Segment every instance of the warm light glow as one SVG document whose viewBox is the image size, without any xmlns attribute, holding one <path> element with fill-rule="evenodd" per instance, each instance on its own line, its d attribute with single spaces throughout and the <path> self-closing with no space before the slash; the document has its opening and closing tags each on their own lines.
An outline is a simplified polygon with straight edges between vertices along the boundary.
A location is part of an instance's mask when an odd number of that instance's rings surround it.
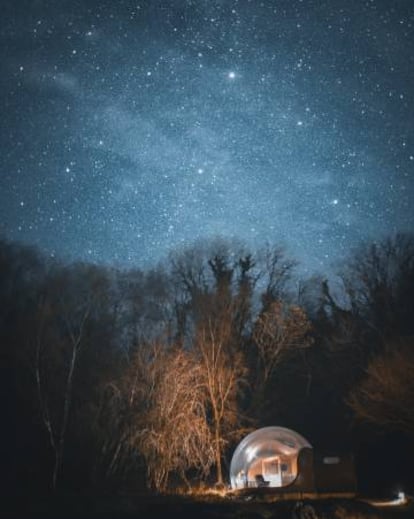
<svg viewBox="0 0 414 519">
<path fill-rule="evenodd" d="M 182 495 L 189 495 L 199 497 L 226 497 L 227 494 L 231 493 L 231 489 L 226 487 L 221 488 L 202 486 L 193 488 L 190 489 L 186 488 L 182 488 L 175 491 L 175 493 Z"/>
<path fill-rule="evenodd" d="M 379 507 L 402 506 L 407 504 L 409 502 L 408 501 L 407 497 L 403 491 L 399 491 L 396 498 L 395 499 L 387 500 L 381 500 L 379 501 L 367 500 L 370 504 Z"/>
<path fill-rule="evenodd" d="M 289 485 L 297 477 L 297 460 L 300 450 L 305 447 L 311 448 L 307 440 L 294 431 L 281 427 L 272 426 L 259 429 L 247 435 L 238 445 L 233 455 L 230 468 L 230 479 L 233 489 L 252 487 L 257 487 L 259 483 L 258 478 L 263 477 L 263 483 L 270 487 L 281 487 Z"/>
</svg>

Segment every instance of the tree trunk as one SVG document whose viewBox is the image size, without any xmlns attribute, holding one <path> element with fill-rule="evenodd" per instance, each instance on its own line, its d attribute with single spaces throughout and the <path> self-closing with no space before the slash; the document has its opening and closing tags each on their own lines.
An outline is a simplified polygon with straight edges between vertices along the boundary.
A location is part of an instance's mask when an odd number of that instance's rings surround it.
<svg viewBox="0 0 414 519">
<path fill-rule="evenodd" d="M 215 448 L 216 466 L 216 478 L 218 486 L 223 484 L 222 464 L 221 460 L 220 437 L 220 428 L 218 423 L 216 421 L 215 430 L 215 444 L 216 444 Z"/>
<path fill-rule="evenodd" d="M 68 421 L 71 402 L 73 375 L 80 343 L 80 337 L 73 346 L 70 368 L 68 374 L 65 393 L 64 408 L 61 428 L 58 446 L 56 451 L 55 464 L 53 476 L 53 490 L 56 490 L 57 479 L 62 462 L 64 447 L 66 432 Z"/>
</svg>

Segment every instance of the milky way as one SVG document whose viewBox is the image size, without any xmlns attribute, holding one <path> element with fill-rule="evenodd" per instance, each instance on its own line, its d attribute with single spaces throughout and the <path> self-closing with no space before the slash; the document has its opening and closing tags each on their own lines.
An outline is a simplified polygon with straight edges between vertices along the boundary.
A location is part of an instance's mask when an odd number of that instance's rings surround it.
<svg viewBox="0 0 414 519">
<path fill-rule="evenodd" d="M 387 1 L 339 0 L 277 0 L 29 1 L 4 2 L 1 20 L 1 81 L 0 234 L 6 238 L 36 245 L 51 255 L 129 266 L 154 264 L 177 246 L 215 235 L 240 238 L 255 247 L 266 242 L 284 244 L 306 271 L 326 271 L 343 258 L 354 245 L 399 231 L 414 230 L 414 156 L 414 6 L 411 0 Z"/>
</svg>

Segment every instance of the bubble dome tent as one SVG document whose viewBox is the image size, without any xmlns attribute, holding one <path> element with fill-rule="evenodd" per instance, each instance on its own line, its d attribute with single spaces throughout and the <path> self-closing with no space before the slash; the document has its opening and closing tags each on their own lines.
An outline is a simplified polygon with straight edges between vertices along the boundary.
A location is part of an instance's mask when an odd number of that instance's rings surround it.
<svg viewBox="0 0 414 519">
<path fill-rule="evenodd" d="M 308 441 L 295 431 L 281 427 L 272 426 L 259 429 L 249 434 L 239 443 L 232 457 L 230 468 L 230 480 L 232 489 L 239 489 L 255 487 L 264 487 L 277 488 L 293 486 L 300 480 L 301 486 L 303 485 L 303 473 L 300 479 L 302 465 L 306 468 L 312 465 L 312 447 Z M 307 454 L 308 462 L 302 454 Z"/>
</svg>

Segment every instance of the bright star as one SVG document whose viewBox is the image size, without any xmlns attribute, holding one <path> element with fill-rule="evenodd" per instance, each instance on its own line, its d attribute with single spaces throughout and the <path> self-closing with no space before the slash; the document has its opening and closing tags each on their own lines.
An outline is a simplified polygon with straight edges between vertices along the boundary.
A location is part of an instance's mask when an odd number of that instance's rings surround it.
<svg viewBox="0 0 414 519">
<path fill-rule="evenodd" d="M 234 71 L 230 71 L 228 74 L 228 78 L 231 79 L 235 79 L 236 75 Z"/>
</svg>

